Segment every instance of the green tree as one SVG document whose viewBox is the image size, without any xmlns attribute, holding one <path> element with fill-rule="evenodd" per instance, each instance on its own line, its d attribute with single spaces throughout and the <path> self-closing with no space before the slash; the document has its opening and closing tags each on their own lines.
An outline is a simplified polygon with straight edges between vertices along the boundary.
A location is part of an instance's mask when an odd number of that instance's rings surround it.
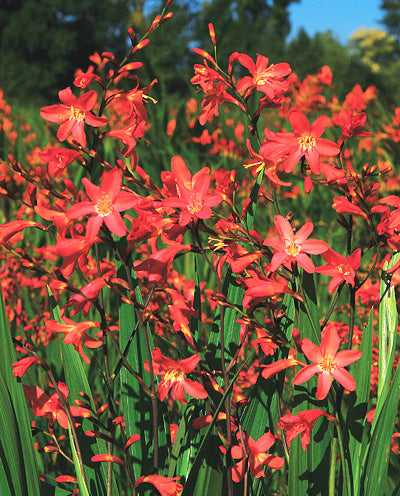
<svg viewBox="0 0 400 496">
<path fill-rule="evenodd" d="M 2 0 L 0 6 L 0 84 L 9 99 L 54 98 L 56 90 L 64 88 L 72 83 L 74 71 L 78 68 L 86 69 L 89 64 L 88 57 L 95 51 L 110 50 L 114 52 L 122 52 L 126 45 L 126 28 L 129 4 L 127 0 Z"/>
<path fill-rule="evenodd" d="M 382 24 L 386 27 L 390 34 L 396 36 L 397 40 L 400 41 L 400 0 L 382 0 L 380 5 L 380 9 L 384 11 L 384 15 L 381 21 Z"/>
<path fill-rule="evenodd" d="M 209 22 L 213 22 L 217 37 L 219 52 L 222 57 L 227 57 L 234 51 L 244 52 L 253 57 L 260 52 L 271 59 L 274 63 L 279 61 L 284 52 L 284 46 L 285 40 L 290 31 L 290 27 L 288 7 L 292 3 L 300 1 L 298 0 L 213 0 L 203 2 L 197 26 L 197 35 L 201 44 L 209 43 L 207 27 Z"/>
<path fill-rule="evenodd" d="M 285 56 L 285 61 L 289 63 L 294 71 L 302 78 L 310 74 L 316 74 L 323 65 L 328 65 L 331 69 L 333 73 L 336 90 L 339 97 L 344 97 L 346 93 L 352 89 L 355 84 L 360 83 L 362 87 L 366 87 L 372 84 L 377 85 L 378 79 L 371 71 L 359 58 L 351 54 L 348 47 L 340 44 L 331 31 L 323 33 L 318 33 L 311 38 L 302 28 L 298 34 L 287 46 Z"/>
</svg>

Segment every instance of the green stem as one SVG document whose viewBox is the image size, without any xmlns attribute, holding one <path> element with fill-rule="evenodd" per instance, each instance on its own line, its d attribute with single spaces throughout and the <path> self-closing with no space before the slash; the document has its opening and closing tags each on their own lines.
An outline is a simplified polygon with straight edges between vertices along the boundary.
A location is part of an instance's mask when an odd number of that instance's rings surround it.
<svg viewBox="0 0 400 496">
<path fill-rule="evenodd" d="M 311 311 L 309 307 L 308 300 L 303 288 L 300 275 L 299 274 L 296 267 L 296 277 L 298 288 L 299 286 L 300 293 L 303 299 L 303 303 L 308 317 L 315 336 L 317 345 L 320 345 L 321 339 L 321 334 L 319 326 L 317 328 L 315 323 L 312 317 Z"/>
<path fill-rule="evenodd" d="M 346 458 L 345 454 L 343 438 L 341 429 L 340 424 L 340 416 L 337 412 L 336 416 L 338 423 L 336 424 L 337 430 L 339 447 L 342 467 L 343 473 L 343 478 L 344 496 L 349 496 L 349 492 L 348 485 L 350 483 L 348 471 Z"/>
<path fill-rule="evenodd" d="M 336 462 L 337 448 L 338 442 L 337 438 L 333 438 L 331 446 L 330 472 L 329 473 L 329 496 L 335 496 L 335 489 L 336 469 Z"/>
</svg>

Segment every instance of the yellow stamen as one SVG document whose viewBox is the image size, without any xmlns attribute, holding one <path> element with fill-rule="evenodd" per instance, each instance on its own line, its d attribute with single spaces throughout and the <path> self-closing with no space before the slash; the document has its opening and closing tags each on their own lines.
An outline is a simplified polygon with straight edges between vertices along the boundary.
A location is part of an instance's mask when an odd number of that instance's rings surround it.
<svg viewBox="0 0 400 496">
<path fill-rule="evenodd" d="M 297 140 L 301 148 L 301 152 L 305 152 L 315 147 L 316 143 L 316 141 L 314 137 L 310 135 L 304 134 L 301 137 L 297 138 Z"/>
<path fill-rule="evenodd" d="M 329 372 L 333 371 L 336 367 L 334 360 L 329 357 L 327 357 L 323 359 L 320 365 L 323 371 L 328 372 Z"/>
<path fill-rule="evenodd" d="M 178 368 L 170 368 L 166 373 L 163 379 L 164 382 L 168 381 L 179 382 L 183 380 L 184 378 L 184 373 L 182 369 Z"/>
<path fill-rule="evenodd" d="M 79 109 L 77 109 L 72 106 L 70 108 L 70 112 L 69 119 L 71 120 L 75 120 L 79 122 L 83 121 L 85 118 L 85 112 Z"/>
<path fill-rule="evenodd" d="M 103 217 L 107 216 L 112 212 L 113 208 L 112 203 L 109 198 L 107 194 L 103 193 L 102 197 L 100 199 L 95 206 L 95 210 L 99 216 Z"/>
</svg>

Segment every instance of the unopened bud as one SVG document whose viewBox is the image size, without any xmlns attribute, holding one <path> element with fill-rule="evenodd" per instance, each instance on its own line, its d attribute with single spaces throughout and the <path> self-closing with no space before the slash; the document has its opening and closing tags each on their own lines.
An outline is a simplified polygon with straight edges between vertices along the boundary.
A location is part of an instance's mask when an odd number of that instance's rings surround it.
<svg viewBox="0 0 400 496">
<path fill-rule="evenodd" d="M 160 25 L 162 24 L 168 20 L 174 16 L 172 15 L 174 15 L 172 11 L 168 13 L 164 16 L 163 17 L 160 21 Z"/>
<path fill-rule="evenodd" d="M 133 53 L 147 46 L 150 41 L 149 39 L 142 39 L 135 47 L 133 51 Z"/>
<path fill-rule="evenodd" d="M 212 23 L 209 23 L 208 26 L 210 38 L 213 45 L 216 46 L 216 40 L 214 27 Z"/>
<path fill-rule="evenodd" d="M 211 62 L 215 67 L 216 63 L 212 56 L 205 51 L 205 50 L 197 48 L 195 48 L 194 47 L 193 52 Z"/>
<path fill-rule="evenodd" d="M 118 63 L 115 57 L 111 52 L 106 51 L 102 53 L 102 57 L 103 57 L 109 61 L 110 62 L 117 66 L 118 64 Z"/>
<path fill-rule="evenodd" d="M 137 41 L 137 37 L 136 34 L 132 28 L 128 28 L 128 33 L 131 40 L 133 46 L 136 45 Z"/>
</svg>

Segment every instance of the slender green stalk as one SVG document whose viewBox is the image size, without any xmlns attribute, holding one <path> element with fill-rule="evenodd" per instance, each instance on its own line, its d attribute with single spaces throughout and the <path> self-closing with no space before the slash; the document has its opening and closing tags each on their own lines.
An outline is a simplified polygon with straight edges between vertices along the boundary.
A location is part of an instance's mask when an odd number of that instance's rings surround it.
<svg viewBox="0 0 400 496">
<path fill-rule="evenodd" d="M 329 496 L 335 496 L 335 491 L 336 469 L 336 463 L 337 449 L 338 441 L 335 437 L 332 439 L 331 448 L 330 470 L 329 475 Z"/>
</svg>

